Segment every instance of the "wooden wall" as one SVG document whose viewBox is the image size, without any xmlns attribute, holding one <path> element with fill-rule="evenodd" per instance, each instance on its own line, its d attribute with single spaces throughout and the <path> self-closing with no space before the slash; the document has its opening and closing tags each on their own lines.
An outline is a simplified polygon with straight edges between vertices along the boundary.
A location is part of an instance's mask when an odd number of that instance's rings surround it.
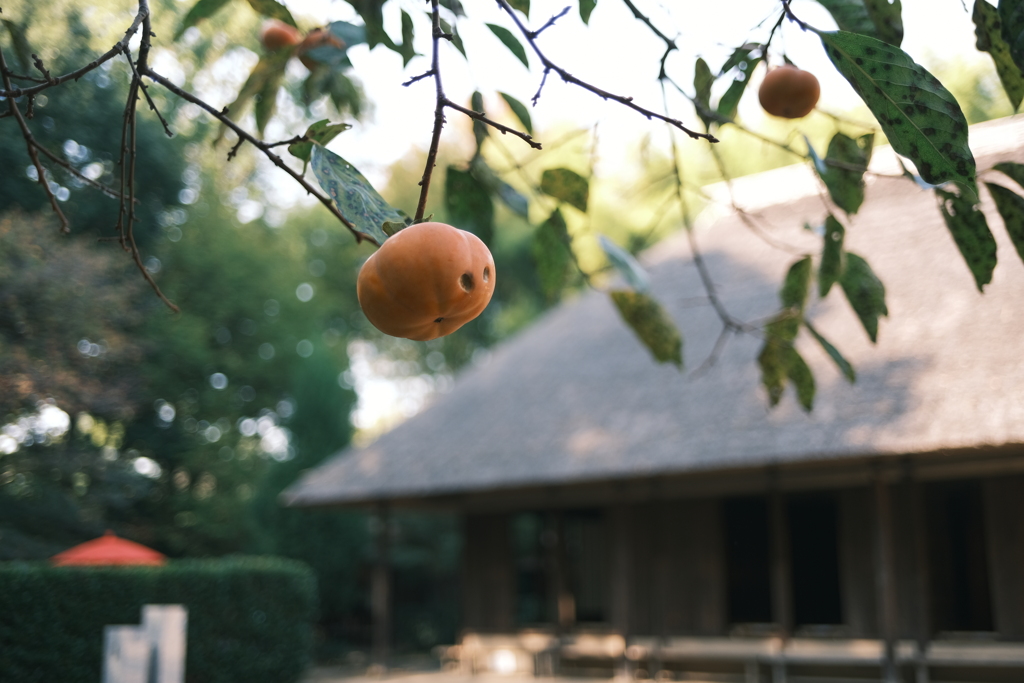
<svg viewBox="0 0 1024 683">
<path fill-rule="evenodd" d="M 469 630 L 491 632 L 512 631 L 515 625 L 515 577 L 509 526 L 509 515 L 505 514 L 467 515 L 464 520 L 463 569 L 463 627 Z"/>
<path fill-rule="evenodd" d="M 995 626 L 1001 637 L 1011 640 L 1024 640 L 1024 477 L 1017 476 L 987 480 L 984 485 L 985 508 L 990 571 L 990 584 L 993 596 Z"/>
</svg>

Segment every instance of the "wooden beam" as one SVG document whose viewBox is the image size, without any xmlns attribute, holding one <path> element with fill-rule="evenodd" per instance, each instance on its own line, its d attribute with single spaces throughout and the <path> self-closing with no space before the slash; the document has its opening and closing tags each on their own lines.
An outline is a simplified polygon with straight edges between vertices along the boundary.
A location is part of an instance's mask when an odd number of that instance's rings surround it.
<svg viewBox="0 0 1024 683">
<path fill-rule="evenodd" d="M 894 570 L 892 541 L 893 523 L 889 487 L 880 471 L 873 484 L 875 502 L 876 582 L 878 607 L 879 631 L 884 644 L 883 679 L 886 683 L 897 683 L 898 677 L 895 655 L 896 633 L 896 608 Z"/>
<path fill-rule="evenodd" d="M 392 614 L 390 554 L 391 516 L 387 503 L 379 503 L 376 510 L 375 539 L 376 556 L 371 575 L 372 658 L 374 666 L 382 673 L 387 670 L 389 656 Z"/>
<path fill-rule="evenodd" d="M 610 592 L 609 611 L 609 623 L 612 629 L 625 637 L 630 635 L 630 614 L 632 571 L 632 553 L 630 529 L 630 507 L 623 504 L 615 504 L 608 509 L 608 514 L 610 557 L 609 588 Z"/>
<path fill-rule="evenodd" d="M 793 616 L 792 575 L 789 531 L 786 515 L 784 495 L 774 485 L 769 495 L 769 516 L 771 547 L 771 592 L 773 621 L 780 627 L 780 635 L 784 641 L 791 637 L 793 628 Z"/>
</svg>

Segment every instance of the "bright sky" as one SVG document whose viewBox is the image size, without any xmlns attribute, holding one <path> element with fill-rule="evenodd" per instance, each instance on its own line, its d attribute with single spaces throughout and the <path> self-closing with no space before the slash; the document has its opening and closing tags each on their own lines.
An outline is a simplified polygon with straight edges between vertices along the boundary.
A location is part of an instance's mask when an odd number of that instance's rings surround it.
<svg viewBox="0 0 1024 683">
<path fill-rule="evenodd" d="M 611 92 L 635 97 L 636 103 L 660 111 L 661 95 L 655 79 L 663 44 L 617 0 L 600 0 L 587 28 L 579 18 L 575 7 L 537 40 L 547 57 L 576 76 Z M 330 145 L 370 175 L 405 154 L 411 145 L 428 146 L 433 117 L 434 87 L 429 79 L 404 89 L 400 83 L 429 68 L 430 42 L 426 30 L 416 36 L 416 50 L 425 56 L 414 58 L 403 72 L 400 56 L 380 46 L 371 52 L 363 45 L 349 51 L 357 74 L 374 106 L 373 115 Z M 692 64 L 702 55 L 714 69 L 722 64 L 734 47 L 749 39 L 764 40 L 780 6 L 772 0 L 733 0 L 727 3 L 699 2 L 638 2 L 638 6 L 672 37 L 677 26 L 679 51 L 670 58 L 669 71 L 684 88 L 692 85 Z M 440 63 L 447 96 L 464 103 L 476 88 L 485 94 L 485 105 L 500 108 L 495 90 L 505 91 L 528 105 L 540 82 L 539 58 L 530 53 L 531 70 L 527 70 L 483 24 L 492 22 L 516 30 L 494 2 L 463 1 L 468 16 L 458 25 L 472 63 L 467 62 L 451 45 L 444 45 Z M 602 157 L 616 159 L 618 152 L 650 130 L 662 131 L 663 124 L 652 123 L 619 104 L 607 103 L 577 87 L 550 77 L 537 106 L 530 108 L 535 130 L 543 131 L 559 124 L 589 126 L 601 120 Z M 970 14 L 961 0 L 902 0 L 906 32 L 903 49 L 925 65 L 938 54 L 943 58 L 988 59 L 976 51 Z M 827 60 L 816 37 L 788 24 L 773 44 L 783 48 L 794 62 L 816 73 L 822 82 L 822 103 L 837 112 L 855 105 L 859 100 Z M 288 0 L 287 5 L 297 14 L 313 21 L 352 20 L 356 17 L 347 2 L 315 0 Z M 393 0 L 385 6 L 385 25 L 392 36 L 400 36 L 400 9 L 414 16 L 424 16 L 424 3 L 419 0 Z M 794 13 L 821 30 L 835 27 L 830 15 L 814 0 L 793 0 Z M 528 28 L 536 28 L 567 5 L 567 0 L 533 0 Z M 467 126 L 457 113 L 449 113 L 449 125 Z M 508 147 L 526 154 L 527 148 L 510 137 Z M 745 98 L 745 105 L 756 105 L 756 98 Z M 767 27 L 756 30 L 763 20 Z"/>
</svg>

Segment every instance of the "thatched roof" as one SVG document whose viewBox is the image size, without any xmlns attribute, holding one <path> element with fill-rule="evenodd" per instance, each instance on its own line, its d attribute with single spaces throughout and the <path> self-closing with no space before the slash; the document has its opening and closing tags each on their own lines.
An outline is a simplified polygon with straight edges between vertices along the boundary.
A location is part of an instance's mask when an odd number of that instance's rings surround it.
<svg viewBox="0 0 1024 683">
<path fill-rule="evenodd" d="M 305 506 L 422 499 L 453 494 L 491 492 L 759 466 L 1024 444 L 1024 269 L 987 194 L 984 209 L 998 243 L 999 264 L 984 294 L 979 293 L 938 212 L 935 195 L 903 179 L 877 177 L 868 183 L 866 204 L 848 225 L 846 249 L 864 255 L 886 286 L 890 317 L 881 321 L 877 346 L 871 344 L 839 288 L 811 306 L 810 319 L 857 368 L 857 382 L 850 386 L 818 345 L 802 332 L 797 346 L 817 378 L 818 391 L 813 413 L 802 412 L 789 388 L 779 407 L 769 410 L 755 360 L 762 342 L 750 336 L 733 336 L 712 368 L 696 377 L 656 363 L 622 322 L 607 295 L 591 291 L 553 310 L 524 332 L 495 348 L 487 363 L 464 372 L 451 392 L 437 397 L 431 406 L 366 447 L 345 450 L 311 471 L 282 495 L 287 504 Z M 770 247 L 731 213 L 698 230 L 697 236 L 723 301 L 734 315 L 747 320 L 763 319 L 779 309 L 777 291 L 794 256 Z M 646 254 L 654 292 L 683 330 L 687 370 L 697 368 L 710 354 L 722 327 L 706 300 L 684 235 L 677 235 Z M 825 215 L 816 180 L 805 165 L 743 178 L 734 185 L 739 204 L 755 209 L 774 239 L 817 253 L 821 241 L 802 229 L 805 220 L 819 224 Z M 1000 160 L 1024 161 L 1024 118 L 974 126 L 970 135 L 981 170 Z M 890 149 L 877 150 L 872 167 L 899 174 Z"/>
</svg>

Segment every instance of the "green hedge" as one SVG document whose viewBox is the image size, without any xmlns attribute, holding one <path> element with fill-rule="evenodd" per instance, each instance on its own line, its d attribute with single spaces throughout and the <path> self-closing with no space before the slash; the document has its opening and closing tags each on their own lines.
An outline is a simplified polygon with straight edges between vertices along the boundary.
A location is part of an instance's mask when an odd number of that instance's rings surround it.
<svg viewBox="0 0 1024 683">
<path fill-rule="evenodd" d="M 289 683 L 297 680 L 309 664 L 317 587 L 313 573 L 302 563 L 276 558 L 241 557 L 216 560 L 176 560 L 162 567 L 53 567 L 44 563 L 14 562 L 0 563 L 0 681 L 7 683 L 96 683 L 101 680 L 103 629 L 110 624 L 140 624 L 143 604 L 184 604 L 188 610 L 186 683 Z"/>
</svg>

